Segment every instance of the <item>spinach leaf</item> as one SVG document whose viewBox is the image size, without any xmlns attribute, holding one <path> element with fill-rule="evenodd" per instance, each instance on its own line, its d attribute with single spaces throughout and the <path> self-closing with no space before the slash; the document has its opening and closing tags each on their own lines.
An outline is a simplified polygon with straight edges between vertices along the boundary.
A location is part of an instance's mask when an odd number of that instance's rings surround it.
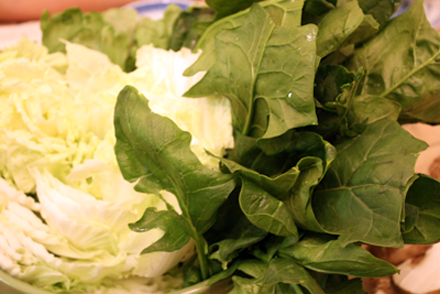
<svg viewBox="0 0 440 294">
<path fill-rule="evenodd" d="M 65 52 L 65 45 L 62 40 L 83 45 L 87 47 L 106 54 L 113 63 L 119 65 L 124 71 L 129 72 L 135 69 L 135 58 L 136 50 L 143 45 L 148 44 L 152 44 L 158 48 L 169 49 L 170 41 L 173 31 L 174 23 L 182 11 L 177 5 L 168 5 L 164 13 L 164 18 L 157 20 L 152 20 L 144 17 L 140 18 L 134 9 L 111 9 L 101 13 L 95 12 L 84 12 L 77 8 L 68 9 L 62 12 L 51 15 L 46 11 L 43 15 L 40 21 L 41 30 L 43 34 L 42 39 L 43 43 L 49 50 L 49 52 Z"/>
<path fill-rule="evenodd" d="M 186 75 L 192 75 L 199 71 L 204 71 L 209 69 L 214 64 L 217 57 L 215 53 L 215 36 L 223 30 L 227 30 L 236 28 L 242 25 L 249 13 L 250 9 L 246 9 L 224 18 L 216 21 L 210 26 L 205 31 L 196 45 L 195 50 L 202 49 L 204 53 L 196 63 L 186 71 Z M 302 11 L 304 0 L 293 1 L 287 0 L 275 0 L 273 1 L 266 1 L 260 2 L 265 11 L 268 13 L 277 26 L 301 26 L 301 21 Z"/>
<path fill-rule="evenodd" d="M 426 148 L 427 144 L 414 138 L 395 122 L 388 120 L 381 120 L 367 126 L 363 133 L 336 146 L 338 153 L 325 176 L 313 195 L 313 208 L 319 223 L 328 233 L 341 235 L 340 240 L 343 245 L 359 241 L 378 246 L 400 247 L 404 244 L 400 231 L 400 222 L 404 196 L 402 192 L 413 173 L 417 153 Z"/>
<path fill-rule="evenodd" d="M 409 233 L 410 232 L 414 229 L 416 224 L 419 217 L 419 208 L 406 202 L 405 204 L 404 211 L 404 220 L 402 224 L 401 225 L 401 230 L 403 234 Z M 405 237 L 404 235 L 404 239 L 405 241 Z"/>
<path fill-rule="evenodd" d="M 236 145 L 234 149 L 227 151 L 227 159 L 243 166 L 255 172 L 275 179 L 279 176 L 288 172 L 293 172 L 292 168 L 296 166 L 303 157 L 312 156 L 324 159 L 332 147 L 328 142 L 324 141 L 322 137 L 314 132 L 291 130 L 278 137 L 267 139 L 258 139 L 242 135 L 243 134 L 237 132 L 235 138 Z M 281 176 L 277 181 L 276 185 L 270 188 L 276 195 L 280 195 L 287 191 L 285 185 L 281 184 Z M 293 183 L 289 184 L 283 180 L 287 185 L 290 188 Z M 278 190 L 283 189 L 283 193 Z"/>
<path fill-rule="evenodd" d="M 351 1 L 330 11 L 319 21 L 318 25 L 319 29 L 317 39 L 317 55 L 322 58 L 335 51 L 341 46 L 346 46 L 358 43 L 373 35 L 378 30 L 378 24 L 363 13 L 362 9 L 358 5 L 357 1 Z"/>
<path fill-rule="evenodd" d="M 233 277 L 234 287 L 230 293 L 233 294 L 282 293 L 304 293 L 300 288 L 305 288 L 312 294 L 322 294 L 326 293 L 322 289 L 311 276 L 306 269 L 299 265 L 292 258 L 282 258 L 276 257 L 269 263 L 254 259 L 243 261 L 238 267 L 239 270 L 252 278 L 242 277 L 237 275 Z"/>
<path fill-rule="evenodd" d="M 279 255 L 280 250 L 291 246 L 299 241 L 297 237 L 281 237 L 273 235 L 269 235 L 268 237 L 262 241 L 256 249 L 255 245 L 252 251 L 252 255 L 258 259 L 263 261 L 270 262 L 274 257 Z M 301 233 L 299 238 L 302 238 L 303 233 Z"/>
<path fill-rule="evenodd" d="M 377 121 L 384 119 L 388 119 L 393 121 L 397 120 L 401 110 L 401 105 L 395 101 L 375 96 L 362 95 L 356 97 L 353 102 L 353 109 L 352 114 L 350 118 L 353 124 L 357 124 L 366 123 L 371 124 Z"/>
<path fill-rule="evenodd" d="M 440 182 L 435 179 L 423 174 L 419 174 L 419 176 L 410 187 L 406 196 L 406 202 L 411 207 L 417 211 L 416 214 L 413 210 L 412 215 L 416 215 L 417 219 L 411 230 L 403 235 L 405 243 L 418 244 L 428 244 L 436 242 L 440 239 L 440 196 Z M 407 218 L 410 215 L 407 208 Z"/>
<path fill-rule="evenodd" d="M 225 202 L 218 210 L 218 218 L 215 224 L 204 235 L 210 245 L 211 243 L 209 250 L 211 259 L 216 260 L 222 263 L 224 267 L 227 266 L 244 251 L 264 239 L 269 234 L 265 230 L 258 228 L 249 221 L 239 206 L 238 197 L 238 193 L 233 192 Z M 233 219 L 234 223 L 231 223 L 231 219 Z"/>
<path fill-rule="evenodd" d="M 273 178 L 262 175 L 252 170 L 248 169 L 228 160 L 222 158 L 222 162 L 226 165 L 230 171 L 239 174 L 241 178 L 242 185 L 239 197 L 239 204 L 246 217 L 256 226 L 270 233 L 281 236 L 289 236 L 298 237 L 297 228 L 287 208 L 283 202 L 276 198 L 285 194 L 290 190 L 299 174 L 296 169 L 292 169 L 277 177 Z"/>
<path fill-rule="evenodd" d="M 357 0 L 365 15 L 366 14 L 371 14 L 374 18 L 380 25 L 381 27 L 385 25 L 396 11 L 401 3 L 401 0 Z"/>
<path fill-rule="evenodd" d="M 165 190 L 176 196 L 182 214 L 177 214 L 171 205 L 167 205 L 169 210 L 157 212 L 151 209 L 144 216 L 142 220 L 136 223 L 137 230 L 147 230 L 155 227 L 162 228 L 164 223 L 181 224 L 167 227 L 166 232 L 162 239 L 152 245 L 155 251 L 168 251 L 174 249 L 183 243 L 182 239 L 186 240 L 190 237 L 195 240 L 203 279 L 207 279 L 209 272 L 206 257 L 206 242 L 202 236 L 215 221 L 217 211 L 235 187 L 233 177 L 209 169 L 202 165 L 190 149 L 191 137 L 189 133 L 180 130 L 171 120 L 151 112 L 148 106 L 148 100 L 140 94 L 132 86 L 126 86 L 119 94 L 116 106 L 114 119 L 117 142 L 115 148 L 119 166 L 125 179 L 131 182 L 137 182 L 135 189 L 141 192 L 161 195 L 161 191 Z M 186 235 L 182 237 L 182 228 L 185 228 Z"/>
<path fill-rule="evenodd" d="M 351 104 L 356 90 L 358 86 L 361 73 L 356 73 L 348 71 L 343 65 L 321 64 L 316 72 L 314 94 L 317 101 L 317 106 L 318 126 L 309 127 L 305 129 L 319 134 L 328 141 L 336 143 L 340 140 L 343 135 L 342 127 L 347 129 L 348 125 L 347 120 L 347 115 L 351 110 Z"/>
<path fill-rule="evenodd" d="M 217 249 L 210 255 L 210 259 L 215 259 L 225 264 L 229 263 L 237 257 L 239 256 L 240 252 L 254 244 L 261 241 L 266 237 L 268 233 L 264 230 L 259 228 L 254 225 L 243 215 L 243 216 L 237 219 L 236 220 L 231 233 L 224 237 L 224 239 L 210 246 Z"/>
<path fill-rule="evenodd" d="M 239 201 L 243 211 L 255 225 L 277 235 L 286 236 L 297 236 L 297 234 L 292 234 L 294 227 L 291 221 L 292 217 L 298 225 L 308 228 L 312 227 L 319 231 L 321 231 L 311 211 L 311 194 L 314 188 L 322 178 L 330 163 L 335 157 L 335 148 L 315 133 L 307 132 L 289 132 L 280 137 L 261 141 L 262 150 L 266 153 L 273 154 L 281 154 L 286 163 L 286 169 L 283 173 L 272 176 L 263 175 L 254 170 L 242 166 L 230 160 L 222 159 L 222 163 L 226 165 L 231 172 L 240 174 L 242 181 L 242 186 Z M 265 156 L 266 162 L 271 162 L 270 159 L 274 156 Z"/>
<path fill-rule="evenodd" d="M 130 229 L 136 232 L 144 232 L 156 228 L 165 232 L 163 237 L 142 251 L 142 254 L 158 251 L 172 252 L 180 249 L 190 241 L 190 229 L 184 217 L 173 210 L 161 211 L 157 211 L 152 207 L 146 209 L 141 219 L 136 222 L 129 225 Z"/>
<path fill-rule="evenodd" d="M 338 240 L 329 235 L 323 234 L 308 234 L 297 243 L 290 247 L 281 249 L 279 253 L 282 256 L 288 256 L 303 266 L 311 270 L 327 273 L 331 273 L 357 277 L 384 277 L 398 272 L 397 268 L 390 264 L 382 260 L 375 257 L 365 249 L 358 245 L 352 244 L 342 247 Z"/>
<path fill-rule="evenodd" d="M 355 73 L 349 71 L 344 67 L 340 65 L 320 65 L 318 68 L 315 79 L 315 86 L 314 93 L 315 97 L 320 103 L 320 104 L 324 105 L 328 102 L 333 102 L 337 101 L 338 96 L 342 94 L 344 88 L 351 85 L 355 80 L 356 76 Z"/>
<path fill-rule="evenodd" d="M 219 19 L 229 15 L 234 14 L 240 11 L 244 10 L 249 7 L 255 2 L 263 1 L 261 0 L 237 0 L 233 1 L 223 0 L 207 0 L 206 3 L 217 12 L 217 14 L 216 18 Z"/>
<path fill-rule="evenodd" d="M 183 46 L 193 50 L 197 43 L 203 33 L 209 26 L 213 22 L 215 15 L 215 11 L 209 8 L 191 7 L 186 10 L 182 12 L 177 19 L 173 22 L 173 31 L 169 40 L 169 49 L 176 51 L 180 50 Z"/>
<path fill-rule="evenodd" d="M 225 159 L 221 159 L 221 162 L 233 173 L 238 173 L 249 185 L 253 184 L 258 186 L 265 190 L 270 191 L 273 196 L 277 198 L 281 198 L 287 193 L 288 193 L 295 183 L 299 175 L 299 170 L 295 167 L 290 168 L 285 172 L 279 175 L 272 177 L 261 174 L 254 170 L 246 168 L 232 161 Z"/>
<path fill-rule="evenodd" d="M 322 110 L 318 114 L 319 122 L 323 122 L 324 128 L 320 126 L 308 129 L 322 134 L 323 128 L 325 133 L 331 132 L 334 135 L 330 138 L 325 137 L 335 143 L 345 137 L 353 137 L 362 132 L 366 121 L 361 120 L 363 116 L 361 108 L 360 114 L 355 111 L 357 110 L 356 103 L 357 99 L 356 94 L 358 90 L 363 73 L 361 69 L 356 73 L 346 72 L 345 68 L 341 66 L 331 65 L 324 65 L 318 73 L 316 81 L 322 83 L 321 87 L 315 86 L 315 92 L 320 103 L 318 107 Z M 325 126 L 330 122 L 329 126 Z"/>
<path fill-rule="evenodd" d="M 297 156 L 295 169 L 300 174 L 294 183 L 292 181 L 292 186 L 287 195 L 283 195 L 282 200 L 289 210 L 298 226 L 307 229 L 321 232 L 322 230 L 317 222 L 311 207 L 311 200 L 314 187 L 320 182 L 328 168 L 329 164 L 333 161 L 336 155 L 336 148 L 329 143 L 323 140 L 320 136 L 315 133 L 309 132 L 297 132 L 293 137 L 285 149 Z"/>
<path fill-rule="evenodd" d="M 422 1 L 416 1 L 408 11 L 390 21 L 386 27 L 374 38 L 357 51 L 349 64 L 350 69 L 363 67 L 366 71 L 362 94 L 367 94 L 384 97 L 396 101 L 402 105 L 402 112 L 399 119 L 403 122 L 421 121 L 431 123 L 439 123 L 440 100 L 436 98 L 440 90 L 440 81 L 438 77 L 440 73 L 440 36 L 431 26 L 426 18 Z"/>
<path fill-rule="evenodd" d="M 126 61 L 130 56 L 131 40 L 126 32 L 117 31 L 110 23 L 106 22 L 103 16 L 97 12 L 83 13 L 79 8 L 72 8 L 51 16 L 48 10 L 44 12 L 40 20 L 40 26 L 43 34 L 42 39 L 43 44 L 48 48 L 49 52 L 66 52 L 65 45 L 62 40 L 66 40 L 75 43 L 81 44 L 90 48 L 101 52 L 107 55 L 112 62 L 118 65 L 126 71 Z"/>
<path fill-rule="evenodd" d="M 294 221 L 285 204 L 280 200 L 274 197 L 269 191 L 265 190 L 251 182 L 245 179 L 242 179 L 242 188 L 239 199 L 241 208 L 247 217 L 252 223 L 268 232 L 269 232 L 278 236 L 285 236 L 298 237 L 298 232 Z"/>
<path fill-rule="evenodd" d="M 277 26 L 270 16 L 258 5 L 254 4 L 242 24 L 232 29 L 224 29 L 215 35 L 215 52 L 205 50 L 198 62 L 185 73 L 188 74 L 207 69 L 205 61 L 211 66 L 203 79 L 184 95 L 192 98 L 215 94 L 221 94 L 227 97 L 231 101 L 233 112 L 233 123 L 235 128 L 244 135 L 262 136 L 266 138 L 279 136 L 291 128 L 313 124 L 316 124 L 313 96 L 313 84 L 316 56 L 315 42 L 316 30 L 315 26 L 295 27 Z M 215 54 L 215 58 L 209 58 L 210 54 Z M 260 106 L 257 111 L 256 107 L 257 101 Z"/>
<path fill-rule="evenodd" d="M 177 20 L 181 14 L 181 8 L 176 5 L 168 5 L 164 13 L 163 18 L 157 20 L 153 20 L 146 18 L 140 18 L 137 26 L 135 32 L 135 36 L 136 48 L 139 48 L 144 45 L 151 44 L 157 48 L 161 48 L 167 50 L 170 48 L 171 39 L 175 34 L 174 30 L 174 26 Z"/>
<path fill-rule="evenodd" d="M 312 206 L 312 202 L 314 189 L 322 179 L 325 173 L 327 163 L 331 162 L 333 156 L 329 156 L 329 162 L 323 162 L 320 158 L 308 157 L 303 158 L 298 164 L 298 168 L 300 171 L 300 175 L 296 183 L 291 191 L 291 195 L 286 199 L 284 201 L 291 213 L 298 227 L 308 230 L 318 232 L 324 232 L 317 220 Z"/>
</svg>

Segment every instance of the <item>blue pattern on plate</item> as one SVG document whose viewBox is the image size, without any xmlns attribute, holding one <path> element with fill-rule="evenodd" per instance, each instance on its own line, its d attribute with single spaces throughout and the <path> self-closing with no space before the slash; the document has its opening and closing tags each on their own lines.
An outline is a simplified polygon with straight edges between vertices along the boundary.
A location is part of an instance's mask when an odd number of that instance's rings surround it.
<svg viewBox="0 0 440 294">
<path fill-rule="evenodd" d="M 136 9 L 139 15 L 147 17 L 154 19 L 158 19 L 162 17 L 165 10 L 168 5 L 173 4 L 179 6 L 183 11 L 192 3 L 188 0 L 180 0 L 175 1 L 171 0 L 171 1 L 167 0 L 161 1 L 154 1 L 148 0 L 150 1 L 139 1 L 131 3 L 125 6 Z"/>
<path fill-rule="evenodd" d="M 183 10 L 187 8 L 188 6 L 188 4 L 184 3 L 172 2 L 170 3 L 146 3 L 141 5 L 135 6 L 134 7 L 140 14 L 151 11 L 152 10 L 165 10 L 166 8 L 169 4 L 173 4 L 178 6 Z"/>
</svg>

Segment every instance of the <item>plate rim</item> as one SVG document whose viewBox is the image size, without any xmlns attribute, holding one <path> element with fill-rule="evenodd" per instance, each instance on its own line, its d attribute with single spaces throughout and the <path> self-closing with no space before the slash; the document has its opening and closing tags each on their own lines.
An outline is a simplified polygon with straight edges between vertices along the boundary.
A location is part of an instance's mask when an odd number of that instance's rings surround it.
<svg viewBox="0 0 440 294">
<path fill-rule="evenodd" d="M 176 0 L 148 1 L 140 0 L 142 1 L 138 1 L 132 2 L 124 6 L 125 7 L 136 9 L 139 13 L 143 13 L 151 11 L 164 10 L 168 5 L 173 4 L 178 6 L 183 10 L 187 8 L 192 4 L 196 3 L 198 2 L 186 0 Z"/>
</svg>

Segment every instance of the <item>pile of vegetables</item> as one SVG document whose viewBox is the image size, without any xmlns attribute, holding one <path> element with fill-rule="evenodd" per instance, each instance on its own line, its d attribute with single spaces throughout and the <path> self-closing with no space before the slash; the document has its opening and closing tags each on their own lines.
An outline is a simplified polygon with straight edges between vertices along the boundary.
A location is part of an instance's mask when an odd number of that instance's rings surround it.
<svg viewBox="0 0 440 294">
<path fill-rule="evenodd" d="M 422 1 L 415 2 L 407 12 L 392 18 L 400 3 L 394 0 L 298 0 L 234 1 L 210 0 L 207 7 L 191 7 L 183 12 L 171 5 L 162 20 L 137 19 L 130 10 L 113 10 L 100 14 L 71 9 L 57 15 L 42 16 L 43 43 L 51 53 L 24 42 L 31 50 L 27 53 L 11 47 L 0 54 L 1 152 L 0 174 L 4 180 L 1 232 L 6 239 L 16 203 L 34 212 L 28 216 L 40 220 L 41 230 L 30 229 L 28 221 L 16 235 L 21 244 L 9 265 L 1 264 L 2 269 L 31 283 L 55 291 L 110 291 L 119 281 L 131 281 L 138 275 L 157 280 L 171 287 L 172 283 L 139 270 L 171 259 L 167 272 L 175 287 L 186 287 L 199 283 L 212 284 L 231 277 L 232 294 L 269 293 L 363 293 L 361 277 L 384 277 L 399 272 L 394 266 L 371 255 L 361 244 L 396 248 L 408 244 L 429 244 L 440 240 L 440 182 L 426 175 L 413 173 L 417 155 L 428 146 L 401 128 L 402 123 L 422 122 L 432 124 L 440 123 L 440 36 L 427 22 Z M 31 233 L 43 231 L 56 239 L 71 224 L 64 216 L 53 222 L 48 198 L 57 203 L 60 193 L 71 199 L 58 204 L 67 216 L 78 216 L 81 206 L 72 212 L 71 202 L 83 199 L 82 208 L 101 208 L 85 200 L 105 203 L 98 215 L 111 214 L 104 236 L 75 228 L 60 242 Z M 96 282 L 74 275 L 78 262 L 68 258 L 78 258 L 106 266 L 95 268 Z M 121 251 L 128 262 L 115 271 L 100 253 L 113 260 Z M 125 188 L 114 199 L 107 199 L 117 183 Z M 64 244 L 70 255 L 62 255 L 55 244 Z M 26 61 L 36 67 L 23 70 L 17 66 Z M 27 242 L 41 242 L 47 252 L 39 245 L 26 247 Z M 152 254 L 170 254 L 158 261 Z M 52 284 L 54 273 L 64 279 Z M 15 61 L 9 72 L 2 68 Z M 148 282 L 135 280 L 138 288 Z M 84 231 L 84 239 L 75 239 Z"/>
</svg>

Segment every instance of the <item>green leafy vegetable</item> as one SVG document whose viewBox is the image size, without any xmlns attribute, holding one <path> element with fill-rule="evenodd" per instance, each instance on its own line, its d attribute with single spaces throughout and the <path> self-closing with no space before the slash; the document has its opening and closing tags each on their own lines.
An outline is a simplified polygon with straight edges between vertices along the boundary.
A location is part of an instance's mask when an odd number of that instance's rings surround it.
<svg viewBox="0 0 440 294">
<path fill-rule="evenodd" d="M 122 32 L 116 31 L 113 26 L 106 22 L 101 14 L 94 12 L 85 14 L 79 9 L 73 8 L 65 11 L 61 14 L 51 16 L 46 10 L 41 19 L 41 28 L 43 32 L 43 43 L 49 50 L 49 52 L 65 52 L 65 46 L 62 40 L 65 40 L 85 45 L 90 48 L 100 51 L 108 55 L 111 61 L 125 69 L 126 62 L 130 55 L 130 51 L 131 43 L 128 35 Z"/>
<path fill-rule="evenodd" d="M 165 232 L 162 238 L 142 251 L 146 253 L 160 251 L 172 252 L 182 248 L 190 241 L 189 230 L 184 218 L 171 209 L 167 211 L 157 211 L 153 208 L 146 209 L 142 218 L 135 223 L 129 224 L 131 229 L 136 232 L 143 232 L 155 229 L 160 229 Z"/>
<path fill-rule="evenodd" d="M 400 247 L 404 244 L 400 231 L 400 215 L 403 209 L 402 192 L 408 181 L 412 177 L 417 153 L 423 150 L 427 147 L 426 143 L 415 139 L 395 122 L 387 120 L 382 120 L 369 125 L 360 136 L 345 141 L 337 146 L 338 154 L 330 166 L 329 170 L 314 194 L 313 207 L 318 221 L 325 230 L 334 234 L 341 234 L 340 241 L 345 245 L 359 241 L 374 245 Z M 404 146 L 399 142 L 405 142 Z M 330 211 L 327 207 L 333 207 Z"/>
<path fill-rule="evenodd" d="M 295 221 L 299 227 L 309 230 L 318 232 L 322 232 L 321 225 L 317 222 L 315 214 L 311 205 L 312 205 L 313 190 L 320 181 L 325 173 L 325 170 L 323 166 L 323 162 L 319 159 L 306 157 L 299 162 L 298 166 L 300 170 L 300 176 L 296 184 L 293 188 L 289 197 L 285 202 L 294 217 Z"/>
<path fill-rule="evenodd" d="M 237 276 L 233 277 L 235 287 L 230 293 L 234 294 L 263 293 L 303 293 L 301 289 L 302 287 L 308 290 L 310 293 L 317 294 L 325 293 L 305 269 L 288 258 L 274 258 L 269 264 L 263 261 L 251 260 L 244 262 L 238 266 L 238 270 L 242 271 L 253 278 L 246 278 Z"/>
<path fill-rule="evenodd" d="M 190 7 L 187 11 L 183 11 L 179 16 L 174 23 L 174 27 L 169 42 L 169 49 L 176 51 L 180 50 L 180 48 L 185 47 L 192 49 L 196 46 L 198 41 L 203 33 L 212 22 L 215 16 L 215 11 L 211 9 L 207 8 L 195 7 Z"/>
<path fill-rule="evenodd" d="M 251 3 L 262 1 L 260 0 L 240 0 L 232 2 L 219 0 L 208 0 L 205 2 L 217 12 L 217 14 L 216 18 L 219 19 L 232 14 L 236 13 L 249 7 L 253 4 Z"/>
<path fill-rule="evenodd" d="M 164 12 L 163 18 L 158 20 L 151 20 L 147 18 L 141 18 L 138 23 L 137 27 L 135 31 L 135 43 L 138 48 L 144 45 L 152 44 L 154 47 L 168 50 L 170 47 L 171 37 L 175 35 L 174 29 L 178 18 L 181 14 L 181 10 L 179 6 L 175 5 L 169 5 Z"/>
<path fill-rule="evenodd" d="M 153 250 L 158 251 L 172 251 L 185 244 L 181 239 L 189 241 L 190 236 L 195 240 L 201 266 L 202 278 L 207 279 L 209 272 L 205 256 L 206 252 L 206 243 L 202 235 L 214 222 L 217 210 L 234 188 L 235 184 L 232 177 L 209 169 L 202 165 L 189 148 L 191 137 L 189 133 L 181 131 L 170 119 L 162 117 L 150 111 L 147 100 L 132 87 L 125 87 L 119 95 L 115 110 L 115 130 L 118 141 L 115 148 L 120 168 L 126 179 L 132 182 L 138 181 L 135 187 L 140 192 L 158 194 L 163 190 L 170 192 L 176 197 L 181 211 L 181 217 L 176 213 L 175 208 L 168 204 L 168 211 L 156 213 L 150 210 L 136 226 L 137 231 L 151 229 L 154 225 L 159 228 L 171 222 L 184 225 L 167 227 L 167 232 Z M 183 227 L 186 234 L 182 234 Z"/>
<path fill-rule="evenodd" d="M 207 226 L 189 229 L 189 236 L 203 241 L 198 247 L 199 261 L 191 263 L 192 268 L 210 268 L 211 274 L 224 278 L 232 274 L 233 293 L 364 293 L 360 279 L 348 280 L 346 276 L 365 277 L 380 277 L 396 273 L 398 269 L 366 252 L 358 243 L 400 248 L 404 242 L 428 243 L 440 239 L 440 232 L 435 216 L 427 212 L 427 199 L 415 201 L 415 192 L 426 179 L 414 177 L 414 167 L 418 154 L 428 146 L 409 135 L 398 123 L 412 106 L 392 97 L 400 86 L 395 74 L 379 88 L 371 83 L 386 75 L 385 67 L 375 68 L 385 64 L 377 48 L 388 45 L 389 35 L 407 24 L 419 39 L 419 30 L 427 34 L 414 45 L 406 40 L 399 40 L 398 52 L 411 48 L 425 60 L 402 76 L 409 80 L 422 71 L 421 80 L 429 82 L 435 72 L 436 40 L 420 10 L 421 4 L 398 18 L 388 21 L 397 6 L 391 0 L 374 6 L 374 1 L 278 1 L 228 3 L 220 1 L 207 3 L 217 12 L 215 20 L 197 24 L 197 11 L 182 18 L 194 17 L 182 31 L 175 30 L 178 39 L 184 40 L 186 31 L 191 35 L 190 40 L 198 40 L 193 50 L 202 50 L 199 59 L 185 71 L 185 77 L 204 72 L 204 76 L 184 94 L 193 98 L 215 95 L 226 97 L 231 104 L 235 146 L 227 149 L 224 157 L 212 155 L 220 160 L 222 173 L 236 179 L 235 189 L 222 197 L 222 205 L 210 206 L 210 213 L 219 217 L 214 221 L 207 217 Z M 147 160 L 128 163 L 123 161 L 149 149 L 148 144 L 138 150 L 140 143 L 124 141 L 126 148 L 139 151 L 124 153 L 119 148 L 121 168 L 128 178 L 139 179 L 138 188 L 151 192 L 155 184 L 175 194 L 175 185 L 155 176 L 156 181 L 150 181 L 150 170 L 158 170 L 157 164 Z M 436 200 L 436 182 L 429 180 L 426 194 Z M 145 137 L 152 143 L 164 136 L 153 133 Z M 409 24 L 409 18 L 416 18 L 422 26 L 417 29 Z M 158 221 L 151 225 L 146 217 L 146 230 L 163 225 Z M 124 121 L 135 121 L 134 114 L 126 114 Z M 190 227 L 199 220 L 188 214 Z M 203 264 L 200 255 L 206 254 L 211 261 Z M 181 161 L 169 161 L 179 171 Z M 210 187 L 203 183 L 203 178 L 200 174 L 199 188 Z M 190 281 L 198 281 L 198 276 L 190 273 Z M 139 130 L 132 133 L 133 137 L 146 132 Z M 432 231 L 427 229 L 427 223 L 436 225 Z M 230 226 L 227 218 L 232 218 L 236 221 Z M 431 48 L 432 55 L 427 54 L 425 48 Z M 434 207 L 438 206 L 434 200 L 428 202 Z M 185 226 L 175 224 L 183 232 Z M 181 216 L 174 213 L 173 220 Z"/>
<path fill-rule="evenodd" d="M 316 30 L 315 26 L 295 27 L 277 26 L 266 12 L 257 5 L 254 5 L 242 25 L 232 30 L 221 30 L 217 35 L 215 41 L 217 53 L 215 62 L 201 81 L 185 94 L 191 97 L 197 97 L 215 94 L 221 94 L 225 96 L 231 101 L 233 112 L 233 121 L 235 128 L 245 135 L 252 135 L 268 138 L 279 136 L 289 129 L 316 123 L 311 85 L 315 66 L 315 42 Z M 193 73 L 202 69 L 196 64 L 188 70 Z M 201 61 L 205 60 L 203 55 L 209 53 L 202 53 Z M 278 54 L 282 48 L 283 55 Z M 248 31 L 254 32 L 249 35 Z"/>
<path fill-rule="evenodd" d="M 354 44 L 366 39 L 372 35 L 377 31 L 378 27 L 375 23 L 374 19 L 371 20 L 364 14 L 356 1 L 351 1 L 331 10 L 318 22 L 317 51 L 317 55 L 322 58 L 333 52 L 341 46 L 346 46 L 350 44 Z"/>
<path fill-rule="evenodd" d="M 407 122 L 422 121 L 432 123 L 440 123 L 438 114 L 439 108 L 437 96 L 440 87 L 438 78 L 440 49 L 440 36 L 431 26 L 427 20 L 425 15 L 422 1 L 416 1 L 407 12 L 390 21 L 388 25 L 374 38 L 357 51 L 349 64 L 349 69 L 363 67 L 366 71 L 362 93 L 375 95 L 392 99 L 402 105 L 402 111 L 400 115 L 400 120 Z M 392 61 L 393 67 L 387 66 Z"/>
<path fill-rule="evenodd" d="M 365 249 L 358 245 L 352 244 L 342 247 L 339 241 L 327 235 L 321 234 L 306 235 L 302 240 L 290 247 L 286 248 L 280 250 L 280 254 L 293 258 L 295 261 L 309 269 L 321 272 L 355 276 L 356 277 L 381 277 L 391 275 L 398 272 L 397 268 L 386 262 L 375 257 Z"/>
<path fill-rule="evenodd" d="M 284 203 L 271 195 L 266 191 L 255 185 L 249 181 L 243 180 L 242 185 L 242 190 L 240 196 L 240 205 L 249 220 L 257 226 L 273 234 L 280 236 L 298 236 L 296 225 L 294 223 L 293 219 Z"/>
<path fill-rule="evenodd" d="M 416 221 L 407 232 L 403 236 L 405 243 L 422 244 L 429 244 L 438 241 L 438 233 L 436 229 L 440 220 L 440 214 L 438 203 L 439 199 L 437 197 L 440 187 L 440 183 L 436 180 L 430 177 L 421 174 L 410 187 L 406 196 L 406 203 L 416 210 L 414 217 Z M 407 218 L 409 214 L 408 209 L 405 209 Z M 408 218 L 404 221 L 408 223 Z"/>
<path fill-rule="evenodd" d="M 359 5 L 362 9 L 365 14 L 371 14 L 377 22 L 379 22 L 382 27 L 389 21 L 392 16 L 396 11 L 402 1 L 400 0 L 387 1 L 375 0 L 359 0 Z"/>
<path fill-rule="evenodd" d="M 137 12 L 133 9 L 111 9 L 102 13 L 94 12 L 83 12 L 77 8 L 72 8 L 50 16 L 49 11 L 45 11 L 40 21 L 43 34 L 43 43 L 49 50 L 49 52 L 65 52 L 65 46 L 64 41 L 67 41 L 83 45 L 107 55 L 112 62 L 120 66 L 124 71 L 129 72 L 135 69 L 135 58 L 136 50 L 144 45 L 152 44 L 158 48 L 169 49 L 171 36 L 173 32 L 175 22 L 181 12 L 180 7 L 173 5 L 169 5 L 164 13 L 164 17 L 159 20 L 153 20 L 146 18 L 139 18 Z"/>
<path fill-rule="evenodd" d="M 219 261 L 226 265 L 236 258 L 244 249 L 248 248 L 252 245 L 264 239 L 268 234 L 266 230 L 260 229 L 254 225 L 245 217 L 245 216 L 241 216 L 243 217 L 238 218 L 236 223 L 229 234 L 222 240 L 211 246 L 217 250 L 213 252 L 210 257 Z"/>
</svg>

